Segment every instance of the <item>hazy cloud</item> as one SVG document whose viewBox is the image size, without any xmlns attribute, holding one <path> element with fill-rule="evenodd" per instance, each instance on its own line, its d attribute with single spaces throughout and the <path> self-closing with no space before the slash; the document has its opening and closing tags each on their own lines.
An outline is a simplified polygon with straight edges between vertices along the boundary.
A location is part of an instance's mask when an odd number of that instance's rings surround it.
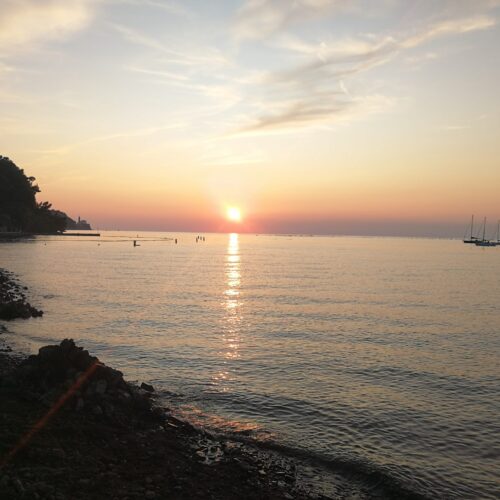
<svg viewBox="0 0 500 500">
<path fill-rule="evenodd" d="M 58 39 L 70 33 L 85 27 L 92 18 L 96 1 L 92 0 L 2 0 L 0 12 L 0 49 L 4 54 L 16 49 L 30 47 L 33 43 L 37 43 L 43 40 Z"/>
</svg>

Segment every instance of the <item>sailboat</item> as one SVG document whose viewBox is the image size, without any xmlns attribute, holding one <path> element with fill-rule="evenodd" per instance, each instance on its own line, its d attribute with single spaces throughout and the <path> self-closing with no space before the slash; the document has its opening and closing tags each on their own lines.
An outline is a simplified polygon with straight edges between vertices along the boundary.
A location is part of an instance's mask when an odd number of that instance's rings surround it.
<svg viewBox="0 0 500 500">
<path fill-rule="evenodd" d="M 471 218 L 470 233 L 470 238 L 468 239 L 464 237 L 463 242 L 468 244 L 475 243 L 480 239 L 475 236 L 473 236 L 474 216 L 473 214 Z"/>
<path fill-rule="evenodd" d="M 497 229 L 496 240 L 491 242 L 494 243 L 494 246 L 500 246 L 500 219 L 497 223 Z"/>
<path fill-rule="evenodd" d="M 498 243 L 493 241 L 488 240 L 485 238 L 486 224 L 486 217 L 484 218 L 483 227 L 483 236 L 481 240 L 477 239 L 473 243 L 477 246 L 486 247 L 492 247 L 497 246 Z"/>
</svg>

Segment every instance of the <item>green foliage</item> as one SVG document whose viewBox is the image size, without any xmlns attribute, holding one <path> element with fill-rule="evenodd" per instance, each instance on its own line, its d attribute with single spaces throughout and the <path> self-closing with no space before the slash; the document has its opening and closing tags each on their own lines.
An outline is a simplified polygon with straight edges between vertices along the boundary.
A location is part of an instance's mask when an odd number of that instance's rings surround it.
<svg viewBox="0 0 500 500">
<path fill-rule="evenodd" d="M 37 203 L 36 195 L 40 190 L 33 177 L 27 177 L 22 169 L 18 167 L 9 158 L 0 156 L 0 227 L 9 231 L 19 231 L 43 233 L 52 233 L 64 230 L 66 225 L 66 219 L 51 209 L 51 204 L 47 202 Z"/>
</svg>

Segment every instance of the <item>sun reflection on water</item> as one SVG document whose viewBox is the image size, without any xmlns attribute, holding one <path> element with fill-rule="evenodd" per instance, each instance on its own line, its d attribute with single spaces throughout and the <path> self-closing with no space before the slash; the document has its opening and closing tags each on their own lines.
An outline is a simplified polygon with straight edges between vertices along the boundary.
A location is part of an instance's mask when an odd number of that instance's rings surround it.
<svg viewBox="0 0 500 500">
<path fill-rule="evenodd" d="M 240 261 L 239 238 L 237 233 L 231 233 L 229 237 L 225 262 L 225 283 L 224 298 L 222 305 L 224 308 L 224 314 L 222 322 L 222 333 L 221 331 L 222 344 L 219 354 L 222 358 L 224 369 L 219 371 L 212 379 L 212 382 L 219 387 L 221 391 L 228 391 L 227 384 L 230 383 L 234 376 L 234 366 L 233 362 L 241 357 L 240 350 L 240 329 L 241 319 L 240 308 L 241 304 L 240 293 L 241 280 Z"/>
</svg>

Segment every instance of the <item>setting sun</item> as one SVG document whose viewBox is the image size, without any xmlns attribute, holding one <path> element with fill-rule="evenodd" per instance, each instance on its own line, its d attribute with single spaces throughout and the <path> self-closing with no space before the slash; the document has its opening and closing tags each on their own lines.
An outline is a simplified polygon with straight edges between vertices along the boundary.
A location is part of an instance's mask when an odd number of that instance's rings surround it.
<svg viewBox="0 0 500 500">
<path fill-rule="evenodd" d="M 226 214 L 228 219 L 229 220 L 233 222 L 240 222 L 241 220 L 241 213 L 238 207 L 229 207 Z"/>
</svg>

